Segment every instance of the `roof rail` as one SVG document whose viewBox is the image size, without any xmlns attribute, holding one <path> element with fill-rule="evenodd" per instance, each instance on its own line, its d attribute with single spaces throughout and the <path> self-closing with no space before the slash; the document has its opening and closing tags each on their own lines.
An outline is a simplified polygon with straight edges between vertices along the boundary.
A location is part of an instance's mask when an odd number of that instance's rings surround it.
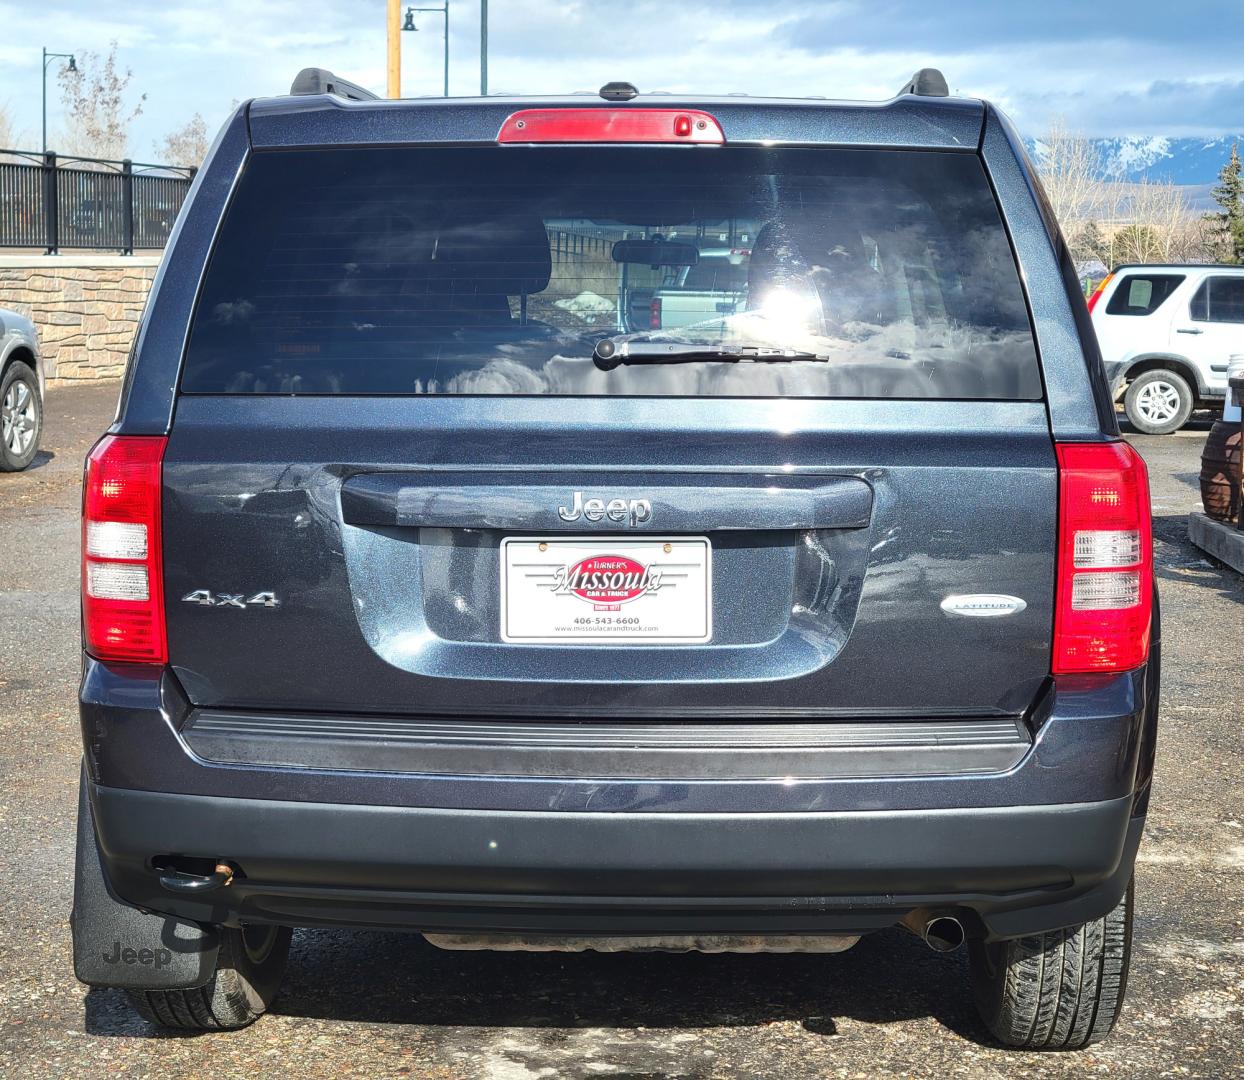
<svg viewBox="0 0 1244 1080">
<path fill-rule="evenodd" d="M 922 68 L 915 73 L 911 79 L 899 92 L 899 96 L 909 94 L 930 97 L 949 97 L 949 91 L 947 82 L 942 72 L 935 68 Z"/>
<path fill-rule="evenodd" d="M 290 95 L 306 95 L 331 94 L 353 101 L 378 100 L 378 95 L 356 84 L 340 78 L 327 69 L 310 67 L 301 70 L 294 79 L 290 91 Z"/>
</svg>

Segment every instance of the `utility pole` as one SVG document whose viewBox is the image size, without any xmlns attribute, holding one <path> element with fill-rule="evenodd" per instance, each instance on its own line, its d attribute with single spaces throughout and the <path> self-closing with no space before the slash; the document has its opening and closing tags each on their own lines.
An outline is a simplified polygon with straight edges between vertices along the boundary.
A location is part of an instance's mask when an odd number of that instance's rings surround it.
<svg viewBox="0 0 1244 1080">
<path fill-rule="evenodd" d="M 481 0 L 480 43 L 480 96 L 488 96 L 488 73 L 487 69 L 488 47 L 488 0 Z"/>
<path fill-rule="evenodd" d="M 387 0 L 387 98 L 394 99 L 401 97 L 400 20 L 400 0 Z"/>
</svg>

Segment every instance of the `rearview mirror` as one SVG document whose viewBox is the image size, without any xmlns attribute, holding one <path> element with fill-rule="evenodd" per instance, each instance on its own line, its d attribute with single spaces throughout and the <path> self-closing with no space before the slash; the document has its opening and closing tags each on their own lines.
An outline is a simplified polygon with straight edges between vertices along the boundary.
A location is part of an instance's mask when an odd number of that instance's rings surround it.
<svg viewBox="0 0 1244 1080">
<path fill-rule="evenodd" d="M 648 265 L 654 269 L 664 266 L 687 267 L 697 265 L 699 258 L 699 250 L 694 244 L 654 239 L 628 239 L 616 241 L 612 248 L 612 259 L 617 263 Z"/>
</svg>

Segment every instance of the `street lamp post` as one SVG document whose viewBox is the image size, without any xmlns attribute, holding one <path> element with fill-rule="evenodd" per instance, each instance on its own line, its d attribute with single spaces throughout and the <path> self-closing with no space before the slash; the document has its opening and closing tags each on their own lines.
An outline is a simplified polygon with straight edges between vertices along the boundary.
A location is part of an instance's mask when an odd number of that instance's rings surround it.
<svg viewBox="0 0 1244 1080">
<path fill-rule="evenodd" d="M 47 150 L 47 91 L 46 82 L 48 66 L 51 61 L 59 58 L 68 59 L 68 71 L 77 72 L 75 56 L 71 54 L 51 53 L 43 46 L 42 77 L 42 151 L 46 156 Z"/>
<path fill-rule="evenodd" d="M 448 25 L 448 0 L 444 0 L 443 7 L 407 7 L 402 30 L 414 32 L 418 29 L 415 24 L 413 16 L 417 13 L 437 13 L 442 14 L 444 21 L 444 47 L 443 96 L 449 97 L 449 48 Z"/>
<path fill-rule="evenodd" d="M 487 57 L 488 51 L 488 0 L 481 0 L 480 29 L 480 96 L 487 96 L 488 90 Z"/>
</svg>

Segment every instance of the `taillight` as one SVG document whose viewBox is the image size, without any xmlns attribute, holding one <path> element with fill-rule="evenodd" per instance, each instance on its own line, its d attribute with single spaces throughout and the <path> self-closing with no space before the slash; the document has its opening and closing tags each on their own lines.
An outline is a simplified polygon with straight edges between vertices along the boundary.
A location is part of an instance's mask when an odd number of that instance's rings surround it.
<svg viewBox="0 0 1244 1080">
<path fill-rule="evenodd" d="M 1124 442 L 1105 443 L 1056 445 L 1059 473 L 1059 542 L 1052 672 L 1058 674 L 1133 670 L 1148 660 L 1153 579 L 1150 501 L 1146 466 L 1137 452 Z"/>
<path fill-rule="evenodd" d="M 649 327 L 652 329 L 659 329 L 662 325 L 662 298 L 653 297 L 650 303 L 650 314 Z"/>
<path fill-rule="evenodd" d="M 87 458 L 84 483 L 82 545 L 82 607 L 85 650 L 97 659 L 164 664 L 168 659 L 162 589 L 161 528 L 161 470 L 166 441 L 165 437 L 108 435 L 98 442 Z"/>
<path fill-rule="evenodd" d="M 1091 314 L 1107 286 L 1113 278 L 1114 274 L 1110 272 L 1101 282 L 1088 299 L 1087 303 L 1088 311 Z"/>
</svg>

